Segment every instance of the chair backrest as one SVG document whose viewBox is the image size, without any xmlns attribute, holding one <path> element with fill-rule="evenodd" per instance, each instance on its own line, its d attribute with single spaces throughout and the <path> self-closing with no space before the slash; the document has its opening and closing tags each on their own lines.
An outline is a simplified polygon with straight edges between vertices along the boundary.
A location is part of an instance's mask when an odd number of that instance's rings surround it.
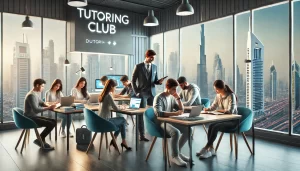
<svg viewBox="0 0 300 171">
<path fill-rule="evenodd" d="M 253 120 L 253 116 L 254 118 L 252 110 L 248 109 L 250 108 L 242 107 L 237 107 L 238 113 L 238 114 L 242 116 L 241 120 L 240 121 L 240 132 L 245 132 L 249 130 L 252 126 Z"/>
<path fill-rule="evenodd" d="M 210 100 L 207 98 L 201 98 L 201 103 L 205 108 L 209 108 L 210 106 Z"/>
<path fill-rule="evenodd" d="M 94 112 L 86 108 L 83 109 L 84 113 L 85 121 L 88 129 L 93 132 L 108 132 L 117 131 L 118 129 L 115 124 L 99 116 Z"/>
<path fill-rule="evenodd" d="M 38 128 L 37 124 L 34 121 L 27 117 L 23 115 L 24 113 L 22 109 L 17 107 L 16 107 L 12 109 L 13 116 L 15 124 L 18 128 L 25 129 Z"/>
<path fill-rule="evenodd" d="M 161 127 L 155 123 L 155 116 L 156 118 L 153 107 L 151 107 L 149 108 L 144 112 L 144 117 L 145 115 L 144 119 L 146 128 L 148 133 L 152 136 L 159 137 L 159 138 L 163 138 L 163 131 Z"/>
</svg>

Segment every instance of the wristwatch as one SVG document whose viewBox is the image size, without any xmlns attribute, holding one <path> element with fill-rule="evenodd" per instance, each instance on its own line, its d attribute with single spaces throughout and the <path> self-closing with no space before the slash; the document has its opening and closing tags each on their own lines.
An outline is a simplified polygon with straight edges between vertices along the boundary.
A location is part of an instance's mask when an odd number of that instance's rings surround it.
<svg viewBox="0 0 300 171">
<path fill-rule="evenodd" d="M 181 98 L 177 98 L 176 100 L 181 100 Z"/>
</svg>

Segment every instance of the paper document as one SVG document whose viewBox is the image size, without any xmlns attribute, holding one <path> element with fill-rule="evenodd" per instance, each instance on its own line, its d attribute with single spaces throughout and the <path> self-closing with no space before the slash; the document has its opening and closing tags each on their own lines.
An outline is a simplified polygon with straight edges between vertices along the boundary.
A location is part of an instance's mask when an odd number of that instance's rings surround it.
<svg viewBox="0 0 300 171">
<path fill-rule="evenodd" d="M 209 114 L 218 115 L 222 115 L 225 113 L 214 111 L 201 111 L 201 114 Z"/>
</svg>

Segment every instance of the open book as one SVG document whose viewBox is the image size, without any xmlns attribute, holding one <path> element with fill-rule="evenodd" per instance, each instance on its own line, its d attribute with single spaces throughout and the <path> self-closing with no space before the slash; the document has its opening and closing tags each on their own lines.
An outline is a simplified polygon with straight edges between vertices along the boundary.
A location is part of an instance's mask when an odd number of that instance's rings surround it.
<svg viewBox="0 0 300 171">
<path fill-rule="evenodd" d="M 214 111 L 201 111 L 201 114 L 209 114 L 218 115 L 222 115 L 225 113 Z"/>
</svg>

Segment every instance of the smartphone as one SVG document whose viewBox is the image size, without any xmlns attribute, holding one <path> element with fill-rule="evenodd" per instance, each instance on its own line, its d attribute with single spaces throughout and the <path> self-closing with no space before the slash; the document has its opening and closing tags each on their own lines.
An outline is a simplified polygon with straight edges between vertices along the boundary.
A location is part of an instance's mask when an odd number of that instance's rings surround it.
<svg viewBox="0 0 300 171">
<path fill-rule="evenodd" d="M 168 77 L 169 76 L 166 76 L 161 79 L 164 79 Z"/>
</svg>

